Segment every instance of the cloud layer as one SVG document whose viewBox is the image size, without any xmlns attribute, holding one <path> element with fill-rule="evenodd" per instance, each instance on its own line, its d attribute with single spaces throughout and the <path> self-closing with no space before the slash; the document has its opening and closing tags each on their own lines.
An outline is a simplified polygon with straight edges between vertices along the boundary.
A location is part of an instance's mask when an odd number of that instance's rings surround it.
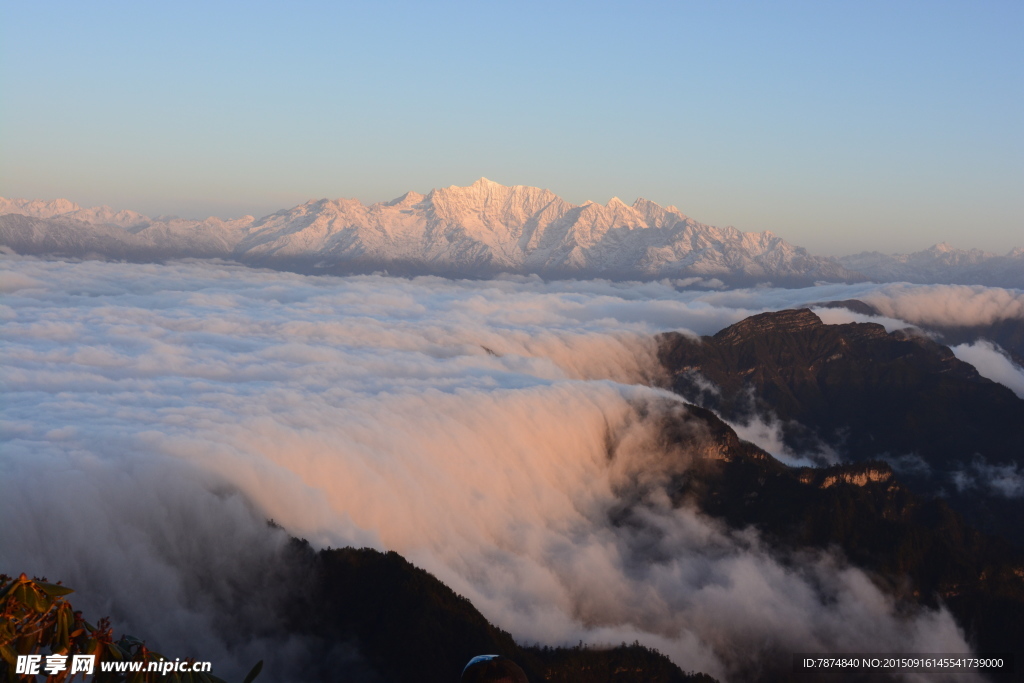
<svg viewBox="0 0 1024 683">
<path fill-rule="evenodd" d="M 107 613 L 175 655 L 220 659 L 223 673 L 238 670 L 261 652 L 261 642 L 233 643 L 212 613 L 232 589 L 209 578 L 234 571 L 252 586 L 271 579 L 245 574 L 272 557 L 287 536 L 264 525 L 268 517 L 318 546 L 363 545 L 397 550 L 473 601 L 488 618 L 525 641 L 602 643 L 639 640 L 666 653 L 683 666 L 731 679 L 762 657 L 799 649 L 968 651 L 961 635 L 945 610 L 905 616 L 864 575 L 827 553 L 780 559 L 751 532 L 733 532 L 689 509 L 676 509 L 651 485 L 625 528 L 608 522 L 628 481 L 658 481 L 687 457 L 666 458 L 657 427 L 665 418 L 686 419 L 677 398 L 641 384 L 656 375 L 652 334 L 675 328 L 706 335 L 760 310 L 853 296 L 850 288 L 681 293 L 668 283 L 555 282 L 523 277 L 483 282 L 374 277 L 318 278 L 199 262 L 149 265 L 4 260 L 4 407 L 0 510 L 0 570 L 44 574 L 79 588 L 76 603 L 93 614 Z M 300 658 L 308 644 L 297 640 L 285 650 Z"/>
<path fill-rule="evenodd" d="M 1015 364 L 1008 355 L 997 346 L 990 342 L 980 340 L 972 344 L 960 344 L 951 349 L 959 359 L 969 363 L 975 367 L 982 376 L 1005 385 L 1012 390 L 1019 397 L 1024 398 L 1024 370 Z"/>
<path fill-rule="evenodd" d="M 941 326 L 962 326 L 985 325 L 1011 318 L 1024 318 L 1024 291 L 992 287 L 957 285 L 921 285 L 895 284 L 883 286 L 865 293 L 862 300 L 876 307 L 883 315 L 904 320 L 914 324 Z"/>
</svg>

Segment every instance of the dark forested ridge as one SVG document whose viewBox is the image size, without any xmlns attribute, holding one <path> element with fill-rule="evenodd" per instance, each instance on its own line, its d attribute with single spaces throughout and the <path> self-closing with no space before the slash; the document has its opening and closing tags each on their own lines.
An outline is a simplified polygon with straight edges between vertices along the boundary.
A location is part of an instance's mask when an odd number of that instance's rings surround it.
<svg viewBox="0 0 1024 683">
<path fill-rule="evenodd" d="M 732 429 L 709 410 L 690 405 L 687 418 L 702 421 L 716 449 L 712 457 L 696 458 L 669 480 L 666 491 L 676 505 L 690 505 L 736 529 L 755 527 L 780 556 L 799 566 L 806 550 L 838 550 L 846 562 L 866 570 L 876 584 L 911 610 L 916 606 L 947 605 L 975 649 L 988 652 L 1014 652 L 1019 659 L 1024 653 L 1024 550 L 1002 538 L 978 531 L 940 498 L 917 495 L 904 485 L 886 462 L 870 461 L 819 468 L 785 466 L 765 451 L 739 438 Z M 776 660 L 759 663 L 776 680 L 789 680 L 788 661 L 782 652 Z M 692 434 L 676 421 L 665 424 L 666 442 L 691 441 L 687 450 L 693 451 Z M 620 523 L 629 523 L 631 512 L 628 504 L 618 514 Z"/>
<path fill-rule="evenodd" d="M 662 337 L 661 357 L 676 392 L 730 420 L 742 422 L 754 415 L 782 420 L 784 440 L 798 453 L 825 444 L 848 464 L 822 468 L 786 468 L 756 447 L 725 435 L 735 457 L 700 460 L 673 481 L 671 495 L 736 528 L 754 526 L 781 551 L 837 547 L 851 563 L 869 571 L 879 585 L 907 603 L 948 606 L 974 647 L 987 651 L 1024 652 L 1024 506 L 1021 499 L 973 489 L 961 491 L 954 484 L 956 474 L 981 462 L 1018 469 L 1024 459 L 1024 402 L 1005 387 L 981 377 L 973 367 L 956 359 L 948 348 L 916 334 L 887 332 L 876 324 L 825 325 L 808 309 L 756 315 L 699 341 L 673 333 Z M 884 459 L 911 455 L 919 467 L 896 472 Z"/>
<path fill-rule="evenodd" d="M 947 605 L 975 648 L 989 652 L 1024 651 L 1024 555 L 1016 546 L 972 528 L 941 499 L 918 497 L 899 483 L 886 463 L 872 462 L 818 469 L 769 467 L 762 460 L 742 457 L 730 460 L 704 460 L 674 481 L 671 493 L 675 501 L 695 503 L 704 513 L 726 521 L 732 528 L 756 527 L 781 556 L 789 555 L 799 564 L 801 551 L 839 549 L 850 564 L 864 569 L 883 590 L 908 605 Z"/>
<path fill-rule="evenodd" d="M 1019 365 L 1024 365 L 1024 318 L 1011 317 L 995 319 L 985 324 L 957 325 L 919 324 L 918 326 L 937 337 L 938 342 L 952 346 L 980 341 L 988 341 L 998 345 Z M 863 315 L 882 316 L 881 312 L 873 306 L 857 299 L 822 302 L 814 306 L 826 308 L 843 308 Z"/>
<path fill-rule="evenodd" d="M 1024 450 L 1024 402 L 1006 387 L 981 377 L 972 366 L 957 359 L 949 349 L 921 336 L 903 332 L 887 333 L 881 325 L 870 323 L 826 325 L 810 310 L 802 309 L 755 315 L 699 342 L 677 333 L 662 336 L 661 359 L 672 375 L 673 389 L 731 420 L 741 420 L 755 411 L 797 423 L 786 434 L 794 446 L 800 445 L 800 424 L 831 445 L 842 448 L 842 455 L 856 461 L 884 455 L 919 454 L 933 466 L 957 464 L 967 455 L 979 454 L 991 462 L 1013 462 Z M 699 381 L 701 377 L 711 382 L 714 390 Z"/>
<path fill-rule="evenodd" d="M 679 334 L 663 335 L 660 356 L 671 378 L 671 387 L 689 400 L 714 410 L 730 421 L 744 422 L 754 415 L 781 420 L 784 441 L 796 451 L 805 453 L 825 443 L 844 461 L 862 462 L 877 459 L 906 464 L 900 471 L 901 478 L 917 493 L 942 496 L 975 524 L 1017 542 L 1024 538 L 1024 505 L 1020 498 L 964 486 L 964 474 L 991 467 L 1019 468 L 1024 462 L 1024 401 L 1007 388 L 980 376 L 972 366 L 957 359 L 948 348 L 920 335 L 907 332 L 887 333 L 882 326 L 870 323 L 826 325 L 808 309 L 759 314 L 698 341 Z"/>
<path fill-rule="evenodd" d="M 524 646 L 516 643 L 508 633 L 489 623 L 473 605 L 433 576 L 393 552 L 348 548 L 314 551 L 304 540 L 294 539 L 276 556 L 267 558 L 274 581 L 238 592 L 238 600 L 264 609 L 273 618 L 257 622 L 238 616 L 246 610 L 239 604 L 221 606 L 218 622 L 226 641 L 244 642 L 258 636 L 273 643 L 262 656 L 270 663 L 260 680 L 273 680 L 273 675 L 286 673 L 290 680 L 349 683 L 456 683 L 469 659 L 480 654 L 501 654 L 521 665 L 531 681 L 572 681 L 578 683 L 716 683 L 712 677 L 697 673 L 685 673 L 665 656 L 638 643 L 605 648 Z M 0 609 L 0 681 L 21 680 L 14 672 L 14 655 L 59 652 L 59 638 L 21 637 L 36 627 L 36 620 L 26 620 L 11 612 L 7 593 Z M 105 618 L 100 623 L 101 647 L 110 647 L 115 659 L 138 659 L 129 648 L 141 648 L 141 656 L 148 656 L 141 632 L 116 640 Z M 51 625 L 85 623 L 78 612 L 70 622 L 71 606 L 62 601 Z M 126 683 L 125 675 L 104 674 L 98 679 L 111 683 Z M 0 575 L 0 588 L 14 584 L 8 576 Z M 41 582 L 44 590 L 74 591 Z M 218 580 L 234 584 L 237 577 L 222 576 Z M 100 660 L 112 658 L 103 649 Z M 78 637 L 85 643 L 91 634 Z"/>
<path fill-rule="evenodd" d="M 326 550 L 315 553 L 303 542 L 297 542 L 293 550 L 311 563 L 313 579 L 305 596 L 308 602 L 298 602 L 293 631 L 314 634 L 331 643 L 352 643 L 362 660 L 368 680 L 451 683 L 458 680 L 462 668 L 474 655 L 499 654 L 514 660 L 534 681 L 615 681 L 625 683 L 709 683 L 714 680 L 701 674 L 688 675 L 664 656 L 639 644 L 603 649 L 585 647 L 565 648 L 522 647 L 506 632 L 488 622 L 473 605 L 426 571 L 414 566 L 397 553 L 349 548 Z M 351 680 L 351 672 L 333 679 L 329 670 L 323 670 L 319 680 Z"/>
</svg>

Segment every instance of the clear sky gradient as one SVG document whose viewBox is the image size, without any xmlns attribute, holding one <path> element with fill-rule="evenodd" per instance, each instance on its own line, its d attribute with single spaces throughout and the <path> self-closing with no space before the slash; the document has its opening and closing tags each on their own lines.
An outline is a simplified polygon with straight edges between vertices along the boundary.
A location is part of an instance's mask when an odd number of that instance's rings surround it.
<svg viewBox="0 0 1024 683">
<path fill-rule="evenodd" d="M 537 2 L 39 2 L 0 0 L 0 196 L 55 198 L 186 217 L 260 215 L 318 197 L 355 197 L 370 203 L 440 186 L 469 184 L 477 178 L 549 188 L 570 201 L 646 198 L 678 207 L 699 221 L 751 231 L 770 230 L 816 253 L 919 250 L 939 241 L 1002 252 L 1024 241 L 1024 2 Z"/>
</svg>

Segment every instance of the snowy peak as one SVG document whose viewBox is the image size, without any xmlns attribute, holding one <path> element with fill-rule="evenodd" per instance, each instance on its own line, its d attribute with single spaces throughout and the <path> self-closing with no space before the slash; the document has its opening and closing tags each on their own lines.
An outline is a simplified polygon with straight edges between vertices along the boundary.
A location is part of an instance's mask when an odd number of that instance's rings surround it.
<svg viewBox="0 0 1024 683">
<path fill-rule="evenodd" d="M 546 277 L 679 278 L 697 282 L 762 283 L 805 285 L 820 281 L 903 281 L 1024 287 L 1024 247 L 999 257 L 976 249 L 962 250 L 943 242 L 913 254 L 886 255 L 875 252 L 835 259 L 816 257 L 770 232 L 744 233 L 730 227 L 707 226 L 687 217 L 678 209 L 638 197 L 631 206 L 614 196 L 606 203 L 571 204 L 547 189 L 521 185 L 506 186 L 483 177 L 467 186 L 442 187 L 423 194 L 411 191 L 392 200 L 367 206 L 356 199 L 315 199 L 261 218 L 188 220 L 172 217 L 150 218 L 132 211 L 117 211 L 107 206 L 84 208 L 64 198 L 50 201 L 0 198 L 0 245 L 20 253 L 140 259 L 213 256 L 266 266 L 312 272 L 344 273 L 386 270 L 392 273 L 484 277 L 503 272 L 539 274 Z"/>
<path fill-rule="evenodd" d="M 425 196 L 412 190 L 399 197 L 384 204 L 387 206 L 410 207 L 423 201 Z"/>
<path fill-rule="evenodd" d="M 839 258 L 838 262 L 847 268 L 861 273 L 873 280 L 881 282 L 900 281 L 925 284 L 972 284 L 1001 287 L 1024 288 L 1024 248 L 1018 247 L 1003 256 L 976 249 L 966 250 L 941 242 L 924 250 L 907 254 L 885 254 L 878 252 L 865 252 Z"/>
<path fill-rule="evenodd" d="M 505 189 L 505 187 L 500 184 L 485 177 L 482 176 L 468 187 L 475 188 L 500 188 Z M 450 188 L 454 188 L 457 186 L 450 186 Z"/>
<path fill-rule="evenodd" d="M 67 199 L 56 199 L 51 201 L 11 199 L 0 198 L 0 215 L 9 214 L 17 214 L 37 218 L 60 218 L 81 221 L 92 224 L 116 225 L 123 228 L 138 226 L 149 222 L 150 218 L 133 211 L 116 211 L 108 206 L 85 208 Z"/>
<path fill-rule="evenodd" d="M 39 218 L 49 218 L 81 210 L 79 205 L 66 199 L 58 199 L 47 201 L 41 200 L 8 199 L 0 198 L 0 214 L 19 214 Z"/>
<path fill-rule="evenodd" d="M 258 220 L 235 249 L 236 256 L 270 265 L 280 259 L 300 260 L 330 271 L 386 267 L 391 272 L 434 272 L 443 274 L 486 275 L 501 272 L 535 273 L 553 277 L 575 276 L 630 277 L 702 276 L 747 281 L 773 281 L 855 280 L 859 277 L 827 259 L 817 258 L 769 233 L 745 234 L 731 228 L 718 229 L 692 221 L 674 207 L 667 209 L 646 199 L 638 199 L 631 207 L 615 196 L 604 205 L 588 201 L 579 206 L 568 203 L 549 190 L 523 185 L 506 186 L 482 177 L 470 185 L 435 188 L 425 195 L 411 192 L 390 201 L 365 206 L 354 200 L 318 200 Z"/>
<path fill-rule="evenodd" d="M 450 186 L 446 188 L 434 190 L 424 198 L 429 203 L 434 215 L 443 220 L 455 220 L 475 216 L 485 219 L 485 222 L 494 222 L 520 224 L 530 216 L 543 209 L 547 204 L 560 199 L 550 191 L 526 186 L 504 186 L 483 177 L 467 187 Z"/>
<path fill-rule="evenodd" d="M 125 228 L 140 226 L 148 223 L 150 219 L 140 213 L 128 210 L 116 211 L 108 206 L 101 206 L 88 209 L 81 209 L 63 214 L 67 217 L 93 224 L 104 224 L 115 225 Z"/>
<path fill-rule="evenodd" d="M 1 199 L 0 208 L 9 213 L 35 211 L 34 222 L 0 217 L 0 242 L 22 253 L 93 253 L 142 258 L 196 255 L 225 257 L 259 265 L 316 272 L 344 273 L 383 270 L 411 274 L 432 273 L 451 276 L 489 276 L 503 272 L 540 274 L 547 277 L 682 278 L 698 281 L 765 282 L 803 284 L 820 280 L 858 280 L 858 276 L 828 259 L 814 257 L 769 233 L 749 233 L 703 225 L 683 215 L 678 209 L 639 198 L 631 206 L 614 196 L 604 205 L 593 202 L 573 205 L 546 189 L 521 185 L 506 186 L 482 177 L 468 186 L 436 188 L 425 195 L 412 191 L 390 201 L 367 205 L 355 199 L 316 199 L 256 220 L 248 217 L 232 221 L 165 219 L 152 220 L 132 212 L 116 212 L 104 206 L 86 210 L 69 202 L 36 203 Z M 98 225 L 92 233 L 66 223 L 50 222 L 74 217 L 76 225 Z"/>
<path fill-rule="evenodd" d="M 426 199 L 433 204 L 436 209 L 449 206 L 468 211 L 482 211 L 490 206 L 503 203 L 516 188 L 503 186 L 483 178 L 466 187 L 452 186 L 433 190 L 427 195 Z"/>
<path fill-rule="evenodd" d="M 629 208 L 625 203 L 616 196 L 613 196 L 609 201 L 606 206 L 609 208 L 614 208 L 616 209 L 620 207 Z"/>
<path fill-rule="evenodd" d="M 973 249 L 967 250 L 957 249 L 945 242 L 941 242 L 920 253 L 916 258 L 937 259 L 949 263 L 959 263 L 978 262 L 995 256 L 995 254 L 988 253 L 978 249 Z"/>
</svg>

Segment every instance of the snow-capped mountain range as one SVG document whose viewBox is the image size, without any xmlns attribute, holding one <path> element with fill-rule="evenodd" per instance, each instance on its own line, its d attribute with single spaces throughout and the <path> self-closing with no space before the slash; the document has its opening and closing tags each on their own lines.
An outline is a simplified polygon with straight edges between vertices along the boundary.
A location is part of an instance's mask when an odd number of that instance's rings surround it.
<svg viewBox="0 0 1024 683">
<path fill-rule="evenodd" d="M 847 268 L 860 273 L 875 281 L 904 281 L 916 283 L 955 284 L 972 284 L 1024 288 L 1024 247 L 1018 247 L 1003 255 L 996 254 L 976 249 L 965 250 L 955 248 L 943 242 L 921 251 L 908 254 L 897 254 L 889 255 L 876 252 L 865 252 L 839 258 L 838 262 Z"/>
<path fill-rule="evenodd" d="M 135 212 L 100 207 L 85 209 L 67 200 L 0 200 L 0 245 L 19 253 L 143 260 L 188 257 L 222 257 L 245 263 L 306 272 L 353 273 L 385 270 L 394 274 L 431 274 L 478 277 L 503 273 L 539 274 L 546 277 L 687 278 L 710 284 L 805 284 L 816 281 L 855 281 L 867 279 L 844 261 L 812 255 L 769 232 L 750 233 L 700 224 L 676 209 L 638 198 L 631 206 L 614 197 L 605 205 L 589 202 L 574 206 L 548 190 L 525 186 L 504 186 L 483 178 L 467 187 L 438 188 L 424 195 L 412 191 L 394 200 L 368 205 L 352 199 L 316 200 L 260 218 L 188 220 L 175 218 L 150 218 Z"/>
</svg>

